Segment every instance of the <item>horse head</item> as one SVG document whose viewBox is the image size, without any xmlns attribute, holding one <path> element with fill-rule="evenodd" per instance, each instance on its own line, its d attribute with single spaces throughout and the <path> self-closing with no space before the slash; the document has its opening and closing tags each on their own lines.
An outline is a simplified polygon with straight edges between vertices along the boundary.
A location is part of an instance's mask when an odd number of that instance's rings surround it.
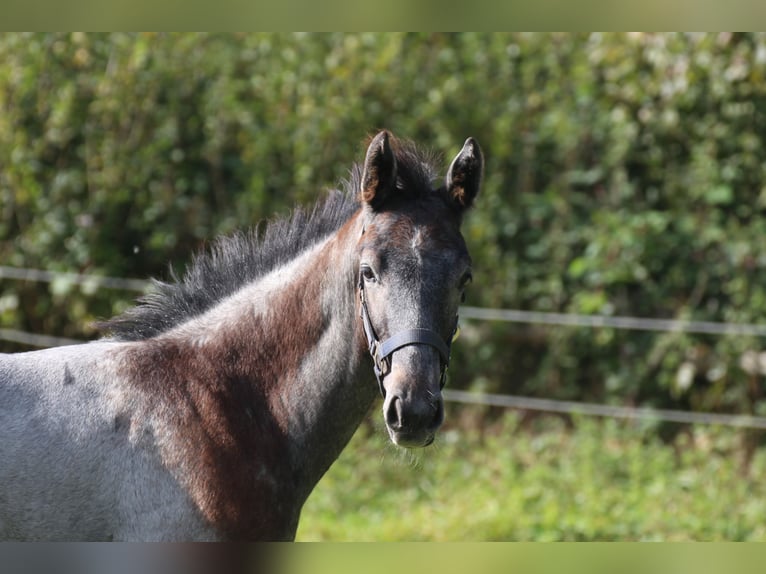
<svg viewBox="0 0 766 574">
<path fill-rule="evenodd" d="M 471 277 L 471 260 L 460 230 L 463 214 L 472 205 L 481 185 L 483 159 L 479 144 L 470 137 L 451 164 L 445 179 L 434 186 L 433 179 L 415 154 L 410 154 L 407 146 L 383 130 L 370 141 L 363 167 L 360 194 L 364 206 L 363 229 L 357 244 L 360 317 L 384 402 L 384 418 L 391 440 L 396 444 L 408 447 L 428 446 L 432 442 L 444 416 L 442 390 L 452 342 L 457 330 L 458 308 Z"/>
</svg>

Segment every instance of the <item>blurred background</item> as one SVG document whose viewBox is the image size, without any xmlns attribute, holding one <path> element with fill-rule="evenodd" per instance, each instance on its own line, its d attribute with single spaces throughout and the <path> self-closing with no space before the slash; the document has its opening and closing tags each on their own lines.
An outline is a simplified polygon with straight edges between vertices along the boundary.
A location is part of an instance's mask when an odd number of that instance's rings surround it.
<svg viewBox="0 0 766 574">
<path fill-rule="evenodd" d="M 486 157 L 484 188 L 463 229 L 475 264 L 467 306 L 496 312 L 492 321 L 467 310 L 450 369 L 451 390 L 688 412 L 766 416 L 766 34 L 75 34 L 0 34 L 0 352 L 10 352 L 98 337 L 91 324 L 129 307 L 143 286 L 124 279 L 168 278 L 168 264 L 179 270 L 211 239 L 318 200 L 363 159 L 365 137 L 383 127 L 443 154 L 445 167 L 469 135 L 478 138 Z M 441 444 L 419 455 L 392 452 L 374 414 L 308 502 L 298 539 L 446 539 L 584 540 L 603 539 L 765 539 L 766 494 L 757 479 L 766 466 L 758 428 L 681 424 L 657 418 L 631 422 L 499 407 L 453 404 Z M 678 321 L 640 329 L 620 329 L 619 320 L 594 329 L 568 323 L 591 316 Z M 716 326 L 700 331 L 678 329 L 679 321 Z M 502 320 L 508 310 L 543 313 Z"/>
</svg>

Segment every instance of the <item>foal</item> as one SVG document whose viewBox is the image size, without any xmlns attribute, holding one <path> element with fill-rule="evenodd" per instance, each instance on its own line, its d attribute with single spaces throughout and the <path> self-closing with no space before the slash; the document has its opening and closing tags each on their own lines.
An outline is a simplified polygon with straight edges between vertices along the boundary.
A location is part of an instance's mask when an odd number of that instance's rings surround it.
<svg viewBox="0 0 766 574">
<path fill-rule="evenodd" d="M 430 444 L 443 418 L 442 388 L 462 293 L 471 276 L 469 255 L 460 232 L 461 219 L 479 192 L 484 161 L 477 142 L 469 137 L 435 190 L 435 171 L 424 153 L 383 131 L 371 139 L 363 165 L 354 166 L 345 192 L 336 191 L 309 213 L 298 210 L 288 219 L 271 223 L 261 238 L 255 232 L 218 240 L 210 252 L 196 257 L 183 278 L 160 284 L 134 308 L 106 323 L 110 338 L 86 344 L 11 355 L 0 355 L 0 539 L 62 540 L 293 540 L 303 502 L 352 436 L 379 391 L 384 396 L 383 415 L 392 442 L 413 448 Z"/>
</svg>

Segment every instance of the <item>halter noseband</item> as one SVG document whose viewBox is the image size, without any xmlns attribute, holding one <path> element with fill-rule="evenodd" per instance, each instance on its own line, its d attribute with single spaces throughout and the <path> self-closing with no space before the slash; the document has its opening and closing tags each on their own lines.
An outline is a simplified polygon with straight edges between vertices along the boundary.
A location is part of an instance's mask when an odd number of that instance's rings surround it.
<svg viewBox="0 0 766 574">
<path fill-rule="evenodd" d="M 432 346 L 439 352 L 441 365 L 440 388 L 444 388 L 446 381 L 446 374 L 449 363 L 451 343 L 458 331 L 458 320 L 456 316 L 455 327 L 450 342 L 446 343 L 439 334 L 430 329 L 418 328 L 407 329 L 396 333 L 382 342 L 378 339 L 370 319 L 364 289 L 364 279 L 360 276 L 359 282 L 360 310 L 364 330 L 368 343 L 369 351 L 373 360 L 374 372 L 382 395 L 385 399 L 386 393 L 383 380 L 390 370 L 390 356 L 397 350 L 408 345 L 423 344 Z"/>
</svg>

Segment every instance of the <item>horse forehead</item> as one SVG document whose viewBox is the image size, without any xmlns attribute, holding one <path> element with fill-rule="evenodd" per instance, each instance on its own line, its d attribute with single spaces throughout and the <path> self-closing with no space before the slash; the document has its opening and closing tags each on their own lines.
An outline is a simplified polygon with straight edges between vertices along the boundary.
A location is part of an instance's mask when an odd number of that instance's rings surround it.
<svg viewBox="0 0 766 574">
<path fill-rule="evenodd" d="M 431 253 L 447 256 L 450 252 L 454 252 L 458 255 L 465 252 L 465 245 L 457 223 L 445 213 L 436 213 L 418 209 L 418 211 L 398 213 L 386 213 L 378 215 L 371 227 L 367 243 L 369 247 L 379 250 L 398 252 L 403 255 L 409 253 L 426 256 Z"/>
</svg>

